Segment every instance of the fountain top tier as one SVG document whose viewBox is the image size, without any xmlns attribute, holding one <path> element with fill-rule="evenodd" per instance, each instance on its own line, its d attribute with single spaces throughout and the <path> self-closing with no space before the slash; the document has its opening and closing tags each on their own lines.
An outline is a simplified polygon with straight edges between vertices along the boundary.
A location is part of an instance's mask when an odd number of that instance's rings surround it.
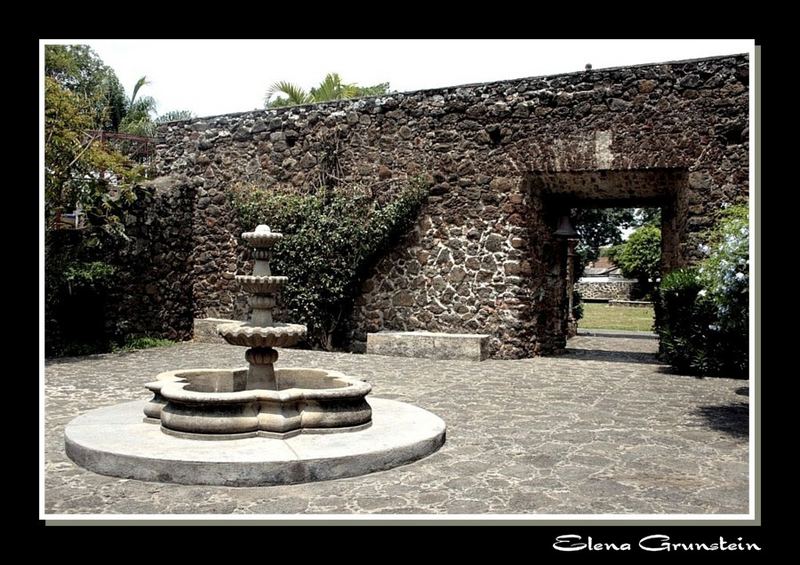
<svg viewBox="0 0 800 565">
<path fill-rule="evenodd" d="M 278 232 L 272 232 L 268 226 L 263 224 L 257 226 L 254 231 L 242 233 L 242 237 L 248 244 L 257 249 L 262 248 L 267 248 L 271 247 L 281 239 L 283 238 L 283 234 Z"/>
</svg>

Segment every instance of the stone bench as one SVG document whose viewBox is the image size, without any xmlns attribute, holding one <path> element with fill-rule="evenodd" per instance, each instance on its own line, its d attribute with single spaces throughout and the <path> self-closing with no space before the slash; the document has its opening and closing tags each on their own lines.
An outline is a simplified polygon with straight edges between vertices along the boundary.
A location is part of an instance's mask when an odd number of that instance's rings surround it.
<svg viewBox="0 0 800 565">
<path fill-rule="evenodd" d="M 235 322 L 236 320 L 211 318 L 195 318 L 193 321 L 193 340 L 198 342 L 209 343 L 225 343 L 224 339 L 218 335 L 216 329 L 218 325 Z"/>
<path fill-rule="evenodd" d="M 420 331 L 381 331 L 381 332 L 367 334 L 367 353 L 380 355 L 425 358 L 445 360 L 458 360 L 481 361 L 488 357 L 489 334 L 466 334 L 436 333 Z"/>
</svg>

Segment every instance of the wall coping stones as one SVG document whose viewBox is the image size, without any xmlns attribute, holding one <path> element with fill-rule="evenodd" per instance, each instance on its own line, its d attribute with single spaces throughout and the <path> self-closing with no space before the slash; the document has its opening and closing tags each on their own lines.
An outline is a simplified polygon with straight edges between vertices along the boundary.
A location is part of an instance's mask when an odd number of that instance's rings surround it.
<svg viewBox="0 0 800 565">
<path fill-rule="evenodd" d="M 639 307 L 650 307 L 655 304 L 651 301 L 622 300 L 612 299 L 608 301 L 608 305 L 611 306 Z"/>
<path fill-rule="evenodd" d="M 482 361 L 488 357 L 489 334 L 439 333 L 423 331 L 382 331 L 367 334 L 367 354 L 451 360 Z"/>
<path fill-rule="evenodd" d="M 172 121 L 161 124 L 159 130 L 185 123 L 213 121 L 219 118 L 229 118 L 277 116 L 311 110 L 342 108 L 341 112 L 370 103 L 382 105 L 385 100 L 390 99 L 394 102 L 419 95 L 432 98 L 437 95 L 443 95 L 466 89 L 493 89 L 513 86 L 522 81 L 552 80 L 576 76 L 585 76 L 610 75 L 616 72 L 657 68 L 674 65 L 691 65 L 706 62 L 723 61 L 745 57 L 748 53 L 734 53 L 723 55 L 716 55 L 697 58 L 672 60 L 661 62 L 652 62 L 630 65 L 596 68 L 589 70 L 579 70 L 560 73 L 520 77 L 487 82 L 469 83 L 367 96 L 273 108 L 264 108 L 219 114 Z"/>
<path fill-rule="evenodd" d="M 584 276 L 579 279 L 575 284 L 586 284 L 609 283 L 633 283 L 637 282 L 636 279 L 632 279 L 616 277 L 599 276 L 597 277 L 588 277 Z"/>
</svg>

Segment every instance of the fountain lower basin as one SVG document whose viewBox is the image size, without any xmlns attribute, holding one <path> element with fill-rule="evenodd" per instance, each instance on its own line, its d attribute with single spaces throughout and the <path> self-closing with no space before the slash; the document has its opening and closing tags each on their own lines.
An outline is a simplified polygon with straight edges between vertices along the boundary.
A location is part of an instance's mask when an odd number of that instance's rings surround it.
<svg viewBox="0 0 800 565">
<path fill-rule="evenodd" d="M 246 389 L 248 368 L 230 370 L 206 369 L 170 371 L 159 374 L 156 381 L 144 385 L 155 395 L 144 408 L 145 421 L 161 424 L 162 431 L 171 435 L 196 439 L 236 439 L 258 436 L 286 438 L 300 433 L 323 433 L 356 431 L 364 429 L 371 424 L 372 410 L 364 397 L 372 390 L 370 384 L 336 371 L 306 368 L 275 369 L 276 390 Z"/>
</svg>

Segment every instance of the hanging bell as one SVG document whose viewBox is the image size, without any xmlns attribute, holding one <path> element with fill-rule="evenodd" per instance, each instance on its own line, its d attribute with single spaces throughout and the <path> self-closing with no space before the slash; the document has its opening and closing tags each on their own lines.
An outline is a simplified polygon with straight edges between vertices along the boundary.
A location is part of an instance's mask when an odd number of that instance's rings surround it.
<svg viewBox="0 0 800 565">
<path fill-rule="evenodd" d="M 578 236 L 578 234 L 572 225 L 567 215 L 560 216 L 560 218 L 558 227 L 554 233 L 554 235 L 567 238 L 573 238 Z"/>
</svg>

